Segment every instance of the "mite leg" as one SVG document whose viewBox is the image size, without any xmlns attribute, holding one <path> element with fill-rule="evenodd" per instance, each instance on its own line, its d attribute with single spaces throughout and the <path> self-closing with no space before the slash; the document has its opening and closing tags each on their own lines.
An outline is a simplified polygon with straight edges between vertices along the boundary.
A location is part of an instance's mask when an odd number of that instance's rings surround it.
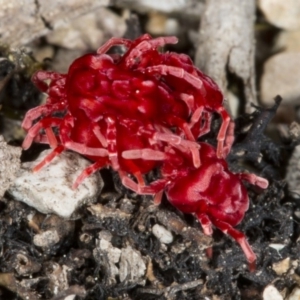
<svg viewBox="0 0 300 300">
<path fill-rule="evenodd" d="M 116 128 L 115 119 L 109 116 L 109 117 L 106 118 L 107 126 L 106 138 L 107 142 L 107 147 L 108 155 L 110 159 L 112 168 L 115 170 L 119 170 L 120 169 L 119 160 L 118 162 L 117 143 L 117 132 Z"/>
<path fill-rule="evenodd" d="M 183 93 L 182 92 L 179 96 L 181 100 L 185 102 L 189 110 L 189 116 L 194 108 L 195 102 L 194 96 L 189 94 Z"/>
<path fill-rule="evenodd" d="M 165 142 L 185 153 L 190 152 L 192 155 L 193 163 L 196 168 L 200 166 L 201 165 L 200 160 L 199 148 L 200 148 L 199 144 L 193 141 L 186 140 L 181 138 L 180 136 L 176 135 L 169 131 L 165 128 L 161 128 L 161 130 L 165 130 L 165 132 L 157 132 L 152 128 L 143 128 L 141 127 L 138 132 L 140 134 L 148 137 L 150 144 L 153 144 L 153 140 L 155 142 Z"/>
<path fill-rule="evenodd" d="M 105 137 L 101 132 L 100 126 L 96 123 L 93 124 L 93 129 L 92 129 L 95 135 L 104 148 L 107 148 L 108 144 L 106 139 Z"/>
<path fill-rule="evenodd" d="M 121 171 L 119 171 L 119 175 L 121 179 L 122 184 L 127 188 L 130 189 L 138 194 L 145 195 L 154 195 L 158 193 L 162 190 L 164 189 L 166 183 L 166 179 L 160 179 L 153 182 L 149 185 L 145 185 L 137 183 L 130 178 L 129 178 L 125 172 Z"/>
<path fill-rule="evenodd" d="M 199 127 L 197 138 L 199 138 L 209 132 L 211 127 L 212 115 L 210 112 L 204 110 L 204 106 L 197 108 L 193 114 L 190 121 L 189 126 L 192 129 L 197 123 Z M 201 124 L 201 123 L 203 119 L 203 124 Z"/>
<path fill-rule="evenodd" d="M 71 139 L 65 138 L 64 139 L 64 144 L 67 149 L 71 150 L 80 154 L 90 156 L 103 157 L 108 156 L 108 152 L 107 149 L 103 148 L 99 148 L 87 147 L 86 145 L 72 141 Z"/>
<path fill-rule="evenodd" d="M 204 234 L 210 236 L 213 234 L 212 224 L 209 218 L 206 214 L 202 213 L 198 213 L 196 214 L 199 221 L 203 230 Z M 209 258 L 212 259 L 213 255 L 213 251 L 212 247 L 208 247 L 206 250 L 206 253 Z"/>
<path fill-rule="evenodd" d="M 241 232 L 235 229 L 229 224 L 225 222 L 223 222 L 219 220 L 214 220 L 213 223 L 214 225 L 226 234 L 229 235 L 235 240 L 239 243 L 248 261 L 249 265 L 249 269 L 254 272 L 255 268 L 256 256 L 248 242 L 245 235 Z"/>
<path fill-rule="evenodd" d="M 46 130 L 46 134 L 49 140 L 50 137 L 50 139 L 49 143 L 51 142 L 54 146 L 55 142 L 53 138 L 57 139 L 54 137 L 53 131 L 51 135 L 50 130 L 47 131 L 46 129 L 49 128 L 56 126 L 60 126 L 62 122 L 61 118 L 48 117 L 39 121 L 33 126 L 29 129 L 27 135 L 24 140 L 22 145 L 23 149 L 27 150 L 31 145 L 35 137 L 38 136 L 41 130 L 44 129 Z"/>
<path fill-rule="evenodd" d="M 58 143 L 57 139 L 51 127 L 47 127 L 49 128 L 45 128 L 45 132 L 49 143 L 50 147 L 54 149 L 57 147 Z"/>
<path fill-rule="evenodd" d="M 204 121 L 203 126 L 202 125 L 200 133 L 198 137 L 200 137 L 206 134 L 210 131 L 212 119 L 212 114 L 210 112 L 204 111 L 203 113 L 203 117 Z"/>
<path fill-rule="evenodd" d="M 101 55 L 106 53 L 109 49 L 115 46 L 120 46 L 122 45 L 128 48 L 131 46 L 132 42 L 132 41 L 128 39 L 120 38 L 119 38 L 114 37 L 109 40 L 97 50 L 97 54 Z"/>
<path fill-rule="evenodd" d="M 164 46 L 166 44 L 175 44 L 179 41 L 178 40 L 175 36 L 161 37 L 153 39 L 148 39 L 151 37 L 150 36 L 146 34 L 140 38 L 141 41 L 134 47 L 131 48 L 125 60 L 128 65 L 134 65 L 136 58 L 141 58 L 143 54 L 144 53 L 149 50 L 156 49 L 156 48 Z M 135 42 L 133 45 L 134 46 Z"/>
<path fill-rule="evenodd" d="M 150 67 L 143 69 L 141 69 L 142 72 L 149 73 L 157 73 L 161 75 L 171 75 L 178 78 L 181 78 L 194 87 L 202 93 L 205 94 L 203 82 L 199 77 L 189 73 L 182 68 L 181 67 L 177 67 L 165 65 L 157 65 L 155 66 Z"/>
<path fill-rule="evenodd" d="M 235 125 L 234 121 L 231 120 L 228 126 L 226 137 L 224 143 L 224 159 L 228 155 L 230 151 L 234 141 L 234 133 Z"/>
<path fill-rule="evenodd" d="M 154 133 L 153 138 L 154 140 L 167 142 L 167 143 L 183 152 L 190 152 L 192 156 L 194 166 L 197 168 L 200 167 L 201 163 L 200 159 L 199 150 L 200 147 L 199 144 L 193 141 L 185 140 L 178 136 L 170 133 L 161 133 L 158 132 Z"/>
<path fill-rule="evenodd" d="M 245 173 L 241 173 L 237 175 L 243 180 L 245 180 L 254 185 L 259 187 L 263 189 L 266 189 L 268 187 L 269 181 L 264 178 L 258 176 L 254 174 Z"/>
<path fill-rule="evenodd" d="M 221 106 L 220 107 L 217 111 L 221 116 L 223 121 L 217 137 L 218 142 L 217 149 L 217 157 L 220 158 L 225 158 L 225 152 L 229 153 L 234 140 L 234 131 L 231 127 L 230 133 L 228 130 L 229 125 L 234 126 L 233 123 L 230 125 L 231 121 L 231 118 L 225 108 Z M 226 150 L 224 146 L 225 142 L 227 143 L 226 148 Z"/>
<path fill-rule="evenodd" d="M 22 123 L 22 128 L 28 131 L 32 126 L 34 120 L 37 119 L 42 116 L 49 116 L 51 113 L 59 111 L 63 111 L 65 109 L 65 105 L 64 105 L 61 103 L 58 103 L 54 104 L 44 104 L 46 105 L 36 107 L 32 109 L 27 112 L 25 117 Z"/>
<path fill-rule="evenodd" d="M 123 151 L 122 154 L 121 154 L 124 159 L 134 159 L 153 160 L 159 160 L 157 161 L 165 160 L 167 157 L 165 153 L 161 151 L 150 149 L 152 148 L 145 148 L 141 149 L 135 149 Z"/>
<path fill-rule="evenodd" d="M 174 126 L 174 125 L 180 128 L 183 132 L 187 139 L 191 141 L 195 141 L 195 138 L 192 133 L 188 123 L 187 123 L 183 120 L 175 116 L 167 116 L 166 121 L 167 121 Z"/>
<path fill-rule="evenodd" d="M 72 187 L 74 189 L 76 189 L 85 179 L 86 178 L 92 174 L 99 170 L 104 166 L 105 166 L 107 162 L 103 159 L 100 159 L 93 164 L 83 170 L 82 172 L 77 178 Z"/>
<path fill-rule="evenodd" d="M 65 150 L 65 147 L 61 145 L 59 145 L 50 153 L 38 164 L 33 168 L 33 172 L 37 172 L 42 168 L 47 165 L 57 156 Z"/>
<path fill-rule="evenodd" d="M 197 217 L 202 227 L 203 231 L 205 235 L 212 235 L 213 231 L 212 228 L 212 224 L 209 218 L 206 214 L 202 213 L 197 213 Z"/>
</svg>

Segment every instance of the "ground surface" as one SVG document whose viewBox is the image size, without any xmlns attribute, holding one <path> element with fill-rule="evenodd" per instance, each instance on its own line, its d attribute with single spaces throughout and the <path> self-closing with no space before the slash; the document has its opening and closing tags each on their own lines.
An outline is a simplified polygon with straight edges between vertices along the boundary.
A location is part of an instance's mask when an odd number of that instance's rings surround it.
<svg viewBox="0 0 300 300">
<path fill-rule="evenodd" d="M 149 32 L 154 35 L 177 35 L 181 42 L 170 50 L 187 54 L 219 83 L 227 97 L 236 125 L 234 146 L 227 160 L 232 172 L 248 170 L 268 179 L 270 183 L 268 189 L 262 190 L 246 184 L 251 203 L 243 221 L 236 228 L 245 233 L 258 259 L 255 272 L 250 272 L 244 254 L 237 243 L 216 229 L 212 238 L 203 235 L 200 225 L 193 216 L 180 213 L 164 197 L 160 206 L 154 206 L 151 196 L 140 196 L 124 188 L 120 183 L 118 175 L 107 169 L 100 171 L 105 184 L 97 203 L 80 209 L 81 217 L 75 220 L 65 220 L 53 215 L 44 215 L 20 202 L 14 201 L 8 193 L 0 200 L 0 299 L 154 299 L 290 299 L 292 293 L 296 293 L 300 284 L 299 201 L 296 194 L 291 195 L 285 177 L 289 160 L 298 142 L 299 132 L 294 122 L 294 132 L 287 127 L 297 119 L 297 103 L 270 99 L 266 109 L 249 103 L 259 103 L 261 99 L 256 97 L 264 74 L 263 63 L 276 52 L 275 37 L 283 31 L 270 25 L 260 11 L 255 12 L 255 5 L 241 5 L 237 12 L 230 7 L 219 7 L 215 4 L 214 12 L 228 10 L 236 19 L 226 31 L 235 31 L 234 26 L 247 17 L 248 28 L 243 36 L 241 51 L 234 55 L 238 61 L 232 63 L 232 48 L 214 44 L 220 34 L 226 42 L 237 41 L 236 37 L 230 38 L 210 27 L 209 19 L 200 16 L 213 5 L 213 1 L 201 2 L 186 1 L 189 5 L 161 10 L 145 5 L 124 7 L 118 4 L 83 16 L 84 20 L 75 18 L 61 29 L 53 30 L 48 26 L 48 35 L 26 41 L 26 49 L 9 41 L 0 41 L 0 69 L 1 133 L 11 145 L 20 146 L 25 135 L 20 129 L 21 121 L 27 110 L 39 104 L 42 96 L 29 80 L 34 71 L 42 68 L 65 72 L 71 61 L 84 53 L 93 51 L 111 36 L 124 36 L 135 39 L 140 33 Z M 215 143 L 220 121 L 216 115 L 209 133 L 202 140 Z M 33 159 L 45 147 L 35 144 L 22 157 L 22 161 Z M 57 240 L 45 238 L 38 247 L 37 238 L 46 232 L 57 235 Z M 210 40 L 205 40 L 204 33 L 198 27 L 209 29 Z M 209 49 L 216 49 L 219 61 L 214 64 L 214 58 Z M 279 93 L 274 85 L 272 99 Z M 154 171 L 149 176 L 149 181 L 157 175 Z M 254 50 L 254 35 L 258 39 Z M 245 63 L 245 68 L 233 67 Z M 56 24 L 55 18 L 47 21 Z M 221 12 L 219 23 L 223 21 Z"/>
</svg>

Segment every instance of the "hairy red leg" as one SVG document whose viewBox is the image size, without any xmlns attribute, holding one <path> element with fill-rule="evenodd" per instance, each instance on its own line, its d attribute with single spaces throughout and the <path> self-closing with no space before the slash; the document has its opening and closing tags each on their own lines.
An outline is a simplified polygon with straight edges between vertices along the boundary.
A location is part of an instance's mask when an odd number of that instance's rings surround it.
<svg viewBox="0 0 300 300">
<path fill-rule="evenodd" d="M 39 134 L 40 130 L 48 128 L 55 126 L 60 126 L 62 121 L 60 118 L 48 117 L 39 121 L 33 126 L 29 129 L 27 135 L 24 140 L 22 145 L 23 149 L 27 150 L 31 145 L 35 137 Z"/>
<path fill-rule="evenodd" d="M 204 121 L 203 125 L 200 130 L 201 131 L 199 135 L 197 136 L 200 137 L 206 134 L 210 131 L 211 127 L 212 118 L 212 114 L 206 111 L 203 112 L 203 117 Z"/>
<path fill-rule="evenodd" d="M 196 168 L 200 167 L 201 164 L 199 150 L 200 146 L 198 143 L 191 141 L 185 140 L 178 136 L 170 133 L 161 133 L 157 132 L 153 135 L 153 139 L 159 141 L 163 141 L 169 143 L 169 144 L 183 152 L 191 152 L 193 160 L 193 163 Z"/>
<path fill-rule="evenodd" d="M 189 125 L 192 127 L 193 126 L 200 120 L 204 111 L 204 106 L 201 106 L 197 108 L 193 113 L 191 117 Z"/>
<path fill-rule="evenodd" d="M 150 49 L 161 47 L 167 44 L 177 44 L 178 42 L 178 38 L 174 36 L 167 36 L 163 37 L 160 37 L 149 40 L 144 40 L 139 43 L 131 52 L 130 55 L 133 54 L 141 54 L 139 53 Z"/>
<path fill-rule="evenodd" d="M 181 93 L 179 96 L 181 100 L 185 102 L 189 110 L 189 113 L 190 115 L 194 108 L 194 106 L 195 101 L 194 100 L 194 96 L 189 94 Z"/>
<path fill-rule="evenodd" d="M 230 152 L 231 146 L 233 142 L 235 136 L 231 136 L 227 137 L 228 132 L 228 128 L 230 124 L 231 120 L 230 116 L 223 106 L 220 106 L 217 110 L 217 112 L 221 115 L 222 119 L 222 124 L 217 137 L 218 144 L 217 147 L 217 157 L 220 158 L 225 158 L 224 148 L 225 138 L 227 142 L 229 144 L 225 146 L 227 147 L 226 152 Z M 229 133 L 232 134 L 232 132 Z"/>
<path fill-rule="evenodd" d="M 71 150 L 80 154 L 85 155 L 99 157 L 104 157 L 108 156 L 108 152 L 107 149 L 103 148 L 98 148 L 88 147 L 83 144 L 75 142 L 70 139 L 64 139 L 64 144 L 67 149 Z"/>
<path fill-rule="evenodd" d="M 137 131 L 142 135 L 147 136 L 149 139 L 150 144 L 153 144 L 153 140 L 155 142 L 165 142 L 178 149 L 183 152 L 189 152 L 192 154 L 193 162 L 194 165 L 197 169 L 201 164 L 200 160 L 200 156 L 199 151 L 200 145 L 196 142 L 183 139 L 179 136 L 172 133 L 171 131 L 164 127 L 160 127 L 160 130 L 162 130 L 165 132 L 157 132 L 152 128 L 146 128 L 142 127 Z"/>
<path fill-rule="evenodd" d="M 248 261 L 250 271 L 254 271 L 255 269 L 256 256 L 243 233 L 235 229 L 229 224 L 225 222 L 223 222 L 219 220 L 214 220 L 213 223 L 214 225 L 226 234 L 229 235 L 235 240 L 239 243 Z"/>
<path fill-rule="evenodd" d="M 94 123 L 93 126 L 93 132 L 98 139 L 101 144 L 105 149 L 108 145 L 107 141 L 103 134 L 101 132 L 100 126 L 96 123 Z"/>
<path fill-rule="evenodd" d="M 206 214 L 202 213 L 198 213 L 197 216 L 198 219 L 202 227 L 203 231 L 205 235 L 212 235 L 213 231 L 212 228 L 212 224 L 209 218 Z"/>
<path fill-rule="evenodd" d="M 133 65 L 130 63 L 135 62 L 136 57 L 141 57 L 143 53 L 149 50 L 158 48 L 167 44 L 174 44 L 178 43 L 178 39 L 174 36 L 169 36 L 165 37 L 160 37 L 152 39 L 144 39 L 131 50 L 130 51 L 128 55 L 125 59 L 127 65 Z"/>
<path fill-rule="evenodd" d="M 182 128 L 183 131 L 187 139 L 191 141 L 196 141 L 196 140 L 188 124 L 189 123 L 183 123 Z"/>
<path fill-rule="evenodd" d="M 164 191 L 163 188 L 162 190 L 156 193 L 154 197 L 153 201 L 155 205 L 159 205 L 161 202 Z"/>
<path fill-rule="evenodd" d="M 128 176 L 125 172 L 121 171 L 119 171 L 119 176 L 123 185 L 127 188 L 139 194 L 140 188 L 139 184 L 135 182 L 135 181 L 128 177 Z"/>
<path fill-rule="evenodd" d="M 191 118 L 189 125 L 190 128 L 193 128 L 194 125 L 198 123 L 200 127 L 198 131 L 199 131 L 196 137 L 197 138 L 198 138 L 206 134 L 210 131 L 212 118 L 212 114 L 210 112 L 206 111 L 205 110 L 203 106 L 201 106 L 196 109 Z M 203 124 L 201 124 L 202 122 L 203 120 Z"/>
<path fill-rule="evenodd" d="M 130 189 L 138 194 L 145 195 L 154 195 L 162 191 L 164 188 L 166 184 L 167 180 L 165 179 L 160 179 L 151 183 L 150 185 L 142 185 L 134 181 L 130 178 L 129 178 L 125 172 L 121 171 L 119 171 L 119 175 L 121 179 L 122 184 L 127 188 Z"/>
<path fill-rule="evenodd" d="M 227 132 L 224 143 L 224 149 L 223 151 L 224 155 L 224 159 L 228 155 L 230 151 L 234 141 L 234 133 L 235 125 L 234 121 L 231 120 L 228 126 Z"/>
<path fill-rule="evenodd" d="M 199 214 L 196 214 L 199 221 L 203 230 L 204 234 L 210 236 L 213 234 L 212 224 L 209 218 L 206 214 L 202 213 L 197 213 Z M 212 247 L 208 247 L 206 250 L 206 255 L 207 253 L 208 258 L 212 259 L 213 255 L 213 251 Z"/>
<path fill-rule="evenodd" d="M 165 153 L 161 151 L 150 149 L 152 148 L 144 148 L 142 149 L 135 149 L 123 151 L 122 154 L 121 154 L 124 159 L 137 159 L 152 160 L 156 160 L 160 161 L 161 160 L 165 160 L 167 157 Z"/>
<path fill-rule="evenodd" d="M 27 112 L 25 117 L 21 125 L 23 129 L 28 130 L 32 127 L 33 121 L 38 118 L 42 116 L 47 116 L 54 112 L 63 111 L 65 110 L 65 104 L 61 103 L 57 103 L 53 104 L 47 104 L 33 108 Z"/>
<path fill-rule="evenodd" d="M 120 46 L 122 45 L 128 48 L 132 45 L 132 41 L 128 39 L 120 38 L 119 38 L 114 37 L 109 40 L 97 50 L 97 54 L 101 55 L 102 54 L 106 53 L 109 49 L 115 46 Z"/>
<path fill-rule="evenodd" d="M 57 156 L 65 150 L 65 147 L 61 145 L 59 145 L 49 154 L 38 164 L 33 168 L 33 172 L 37 172 L 38 171 L 43 167 L 48 164 Z"/>
<path fill-rule="evenodd" d="M 50 147 L 54 149 L 55 148 L 57 147 L 58 143 L 57 139 L 51 127 L 49 127 L 45 129 L 45 131 Z"/>
<path fill-rule="evenodd" d="M 34 138 L 34 142 L 44 144 L 48 144 L 49 146 L 49 141 L 47 137 L 47 135 L 43 134 L 39 134 Z"/>
<path fill-rule="evenodd" d="M 269 183 L 267 179 L 258 176 L 254 174 L 243 173 L 239 173 L 238 175 L 240 178 L 240 179 L 248 181 L 250 183 L 263 189 L 266 189 L 268 187 Z"/>
<path fill-rule="evenodd" d="M 117 139 L 116 135 L 117 131 L 116 128 L 115 119 L 109 116 L 107 118 L 106 116 L 107 127 L 106 138 L 108 147 L 107 145 L 107 147 L 108 155 L 110 159 L 112 168 L 115 170 L 119 170 L 120 169 L 119 160 L 118 162 L 117 143 Z"/>
<path fill-rule="evenodd" d="M 188 124 L 185 121 L 178 117 L 173 115 L 168 115 L 165 119 L 168 123 L 173 124 L 181 129 L 188 140 L 193 141 L 195 141 L 195 139 Z"/>
<path fill-rule="evenodd" d="M 98 161 L 97 161 L 88 167 L 84 169 L 80 175 L 77 178 L 72 187 L 74 189 L 76 189 L 85 179 L 86 178 L 92 174 L 99 170 L 104 166 L 106 165 L 106 164 L 105 160 L 100 160 Z"/>
<path fill-rule="evenodd" d="M 144 69 L 141 68 L 140 72 L 144 72 L 153 73 L 153 72 L 158 73 L 162 75 L 170 75 L 174 76 L 178 78 L 182 78 L 183 79 L 194 87 L 198 90 L 202 90 L 204 93 L 204 86 L 202 80 L 196 76 L 188 73 L 183 68 L 170 66 L 164 65 L 155 65 L 157 66 L 148 67 Z"/>
</svg>

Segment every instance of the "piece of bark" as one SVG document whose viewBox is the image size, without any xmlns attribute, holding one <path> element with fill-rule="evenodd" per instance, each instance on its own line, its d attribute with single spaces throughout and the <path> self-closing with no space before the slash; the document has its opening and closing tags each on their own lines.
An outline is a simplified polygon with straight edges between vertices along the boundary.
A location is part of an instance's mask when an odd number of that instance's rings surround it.
<svg viewBox="0 0 300 300">
<path fill-rule="evenodd" d="M 2 198 L 4 194 L 7 190 L 14 182 L 18 171 L 19 171 L 21 162 L 20 161 L 21 152 L 21 148 L 8 145 L 5 141 L 3 137 L 3 136 L 0 135 L 0 198 Z"/>
<path fill-rule="evenodd" d="M 94 11 L 99 8 L 110 4 L 111 0 L 99 0 L 95 1 L 91 0 L 76 0 L 54 1 L 26 0 L 14 0 L 8 1 L 4 0 L 0 0 L 0 44 L 7 44 L 12 47 L 19 47 L 26 44 L 58 27 L 72 19 L 89 12 Z"/>
<path fill-rule="evenodd" d="M 247 102 L 246 107 L 247 112 L 251 111 L 251 102 L 257 104 L 256 96 L 255 83 L 254 48 L 254 32 L 255 10 L 255 0 L 229 0 L 225 1 L 213 0 L 207 0 L 205 8 L 202 14 L 199 35 L 199 43 L 196 54 L 196 65 L 215 80 L 219 85 L 222 91 L 225 93 L 227 86 L 226 70 L 227 66 L 230 72 L 235 74 L 242 79 L 244 86 L 244 91 Z"/>
</svg>

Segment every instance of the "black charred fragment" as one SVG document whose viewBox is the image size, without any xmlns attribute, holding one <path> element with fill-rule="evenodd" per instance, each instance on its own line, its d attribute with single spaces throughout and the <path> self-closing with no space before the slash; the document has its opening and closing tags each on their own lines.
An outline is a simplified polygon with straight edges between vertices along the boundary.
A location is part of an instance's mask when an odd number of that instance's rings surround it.
<svg viewBox="0 0 300 300">
<path fill-rule="evenodd" d="M 251 166 L 261 171 L 261 176 L 266 176 L 264 177 L 280 180 L 280 167 L 284 158 L 283 153 L 284 147 L 272 141 L 265 133 L 267 126 L 275 115 L 278 108 L 282 100 L 281 96 L 276 96 L 274 100 L 275 104 L 270 108 L 263 108 L 253 105 L 255 111 L 251 114 L 247 114 L 237 117 L 235 131 L 235 142 L 230 153 L 227 158 L 229 163 L 234 165 L 236 161 L 240 160 L 251 165 Z"/>
</svg>

